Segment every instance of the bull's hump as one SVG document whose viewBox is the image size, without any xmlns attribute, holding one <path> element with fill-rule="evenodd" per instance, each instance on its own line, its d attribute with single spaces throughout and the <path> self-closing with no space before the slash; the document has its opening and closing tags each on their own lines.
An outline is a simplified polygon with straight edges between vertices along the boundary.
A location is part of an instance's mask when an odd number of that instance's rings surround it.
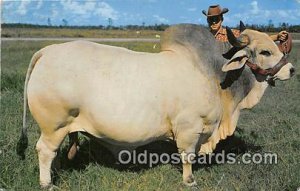
<svg viewBox="0 0 300 191">
<path fill-rule="evenodd" d="M 163 33 L 161 43 L 162 49 L 172 47 L 173 45 L 177 45 L 190 46 L 194 48 L 198 48 L 200 44 L 202 46 L 215 44 L 215 40 L 213 36 L 209 31 L 208 29 L 199 25 L 191 24 L 178 24 L 180 25 L 175 25 L 171 27 L 170 27 Z"/>
</svg>

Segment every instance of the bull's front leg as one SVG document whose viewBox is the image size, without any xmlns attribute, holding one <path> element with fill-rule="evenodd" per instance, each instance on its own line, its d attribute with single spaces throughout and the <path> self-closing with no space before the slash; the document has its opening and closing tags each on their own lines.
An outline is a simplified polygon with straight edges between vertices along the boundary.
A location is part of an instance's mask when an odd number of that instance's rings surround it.
<svg viewBox="0 0 300 191">
<path fill-rule="evenodd" d="M 177 124 L 176 127 L 176 142 L 179 152 L 180 153 L 183 165 L 183 183 L 188 186 L 196 186 L 197 184 L 193 175 L 192 170 L 192 163 L 196 154 L 195 155 L 196 152 L 199 148 L 199 134 L 201 131 L 203 124 L 202 119 L 198 119 L 191 122 L 184 121 Z"/>
</svg>

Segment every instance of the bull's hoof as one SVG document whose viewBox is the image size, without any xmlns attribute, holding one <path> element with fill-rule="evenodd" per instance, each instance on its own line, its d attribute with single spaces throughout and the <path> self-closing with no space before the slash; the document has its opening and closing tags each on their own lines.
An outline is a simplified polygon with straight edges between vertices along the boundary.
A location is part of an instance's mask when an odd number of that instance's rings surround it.
<svg viewBox="0 0 300 191">
<path fill-rule="evenodd" d="M 195 180 L 193 175 L 188 176 L 187 178 L 185 178 L 183 182 L 186 186 L 193 187 L 197 186 L 197 184 Z"/>
<path fill-rule="evenodd" d="M 44 185 L 46 184 L 41 184 L 41 190 L 46 191 L 50 190 L 49 191 L 54 189 L 52 187 L 54 186 L 52 184 Z"/>
<path fill-rule="evenodd" d="M 185 185 L 189 187 L 197 187 L 198 185 L 196 181 L 194 181 L 190 183 L 188 182 L 184 182 L 184 186 Z"/>
<path fill-rule="evenodd" d="M 197 185 L 195 186 L 189 187 L 191 191 L 195 191 L 204 190 L 200 188 L 201 187 Z"/>
<path fill-rule="evenodd" d="M 56 186 L 52 184 L 44 185 L 41 184 L 41 190 L 46 191 L 53 191 L 58 190 L 60 189 Z"/>
</svg>

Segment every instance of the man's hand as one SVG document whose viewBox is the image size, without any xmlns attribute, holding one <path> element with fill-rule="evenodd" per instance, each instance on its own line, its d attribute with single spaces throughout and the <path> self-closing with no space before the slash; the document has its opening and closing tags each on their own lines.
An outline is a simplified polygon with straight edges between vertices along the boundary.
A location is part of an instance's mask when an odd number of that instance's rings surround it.
<svg viewBox="0 0 300 191">
<path fill-rule="evenodd" d="M 277 36 L 277 40 L 284 42 L 286 41 L 288 36 L 288 32 L 286 31 L 282 31 L 280 32 L 279 32 Z"/>
</svg>

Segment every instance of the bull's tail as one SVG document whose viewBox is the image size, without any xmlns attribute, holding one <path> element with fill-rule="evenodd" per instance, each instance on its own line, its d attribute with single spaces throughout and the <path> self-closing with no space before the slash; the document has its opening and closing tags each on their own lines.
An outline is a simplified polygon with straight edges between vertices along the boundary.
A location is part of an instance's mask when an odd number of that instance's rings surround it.
<svg viewBox="0 0 300 191">
<path fill-rule="evenodd" d="M 17 153 L 21 158 L 23 161 L 25 158 L 25 150 L 27 149 L 28 145 L 27 128 L 26 123 L 27 105 L 27 88 L 30 77 L 35 65 L 39 59 L 42 55 L 42 51 L 40 50 L 34 54 L 29 65 L 26 76 L 24 88 L 24 96 L 23 115 L 23 124 L 20 138 L 17 144 L 16 151 Z"/>
</svg>

